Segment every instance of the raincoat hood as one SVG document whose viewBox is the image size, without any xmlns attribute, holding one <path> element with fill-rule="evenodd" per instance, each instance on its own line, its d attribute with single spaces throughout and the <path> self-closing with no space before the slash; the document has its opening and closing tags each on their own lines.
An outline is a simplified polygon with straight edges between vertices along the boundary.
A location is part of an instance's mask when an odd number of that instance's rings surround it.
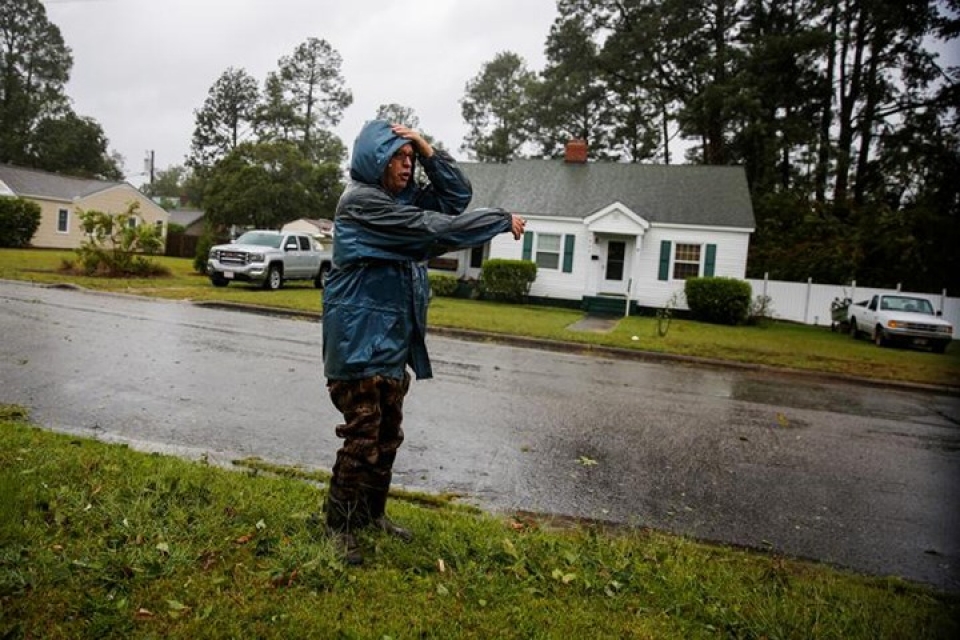
<svg viewBox="0 0 960 640">
<path fill-rule="evenodd" d="M 364 124 L 354 143 L 351 160 L 350 175 L 353 180 L 367 184 L 379 186 L 386 168 L 394 153 L 410 141 L 398 136 L 392 131 L 391 124 L 384 120 L 372 120 Z"/>
</svg>

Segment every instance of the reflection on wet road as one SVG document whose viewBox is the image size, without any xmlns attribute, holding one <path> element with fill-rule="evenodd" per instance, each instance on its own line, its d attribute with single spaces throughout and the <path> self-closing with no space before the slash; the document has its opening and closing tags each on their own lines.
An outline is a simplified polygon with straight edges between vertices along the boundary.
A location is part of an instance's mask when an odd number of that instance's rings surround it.
<svg viewBox="0 0 960 640">
<path fill-rule="evenodd" d="M 435 380 L 415 382 L 405 407 L 407 438 L 397 460 L 396 481 L 421 489 L 462 492 L 486 508 L 540 511 L 629 523 L 828 561 L 870 573 L 898 575 L 960 590 L 960 402 L 954 396 L 879 388 L 741 370 L 706 369 L 690 365 L 631 362 L 432 337 Z M 155 301 L 0 283 L 0 402 L 29 405 L 36 420 L 55 429 L 135 443 L 141 447 L 223 459 L 253 455 L 281 463 L 330 468 L 338 444 L 332 429 L 339 419 L 325 394 L 320 361 L 319 327 L 316 323 L 194 307 L 188 303 Z"/>
</svg>

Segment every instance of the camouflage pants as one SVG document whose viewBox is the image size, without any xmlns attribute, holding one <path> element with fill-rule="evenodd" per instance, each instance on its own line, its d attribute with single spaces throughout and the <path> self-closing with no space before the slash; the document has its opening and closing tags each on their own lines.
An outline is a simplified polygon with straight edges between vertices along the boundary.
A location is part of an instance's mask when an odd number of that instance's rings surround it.
<svg viewBox="0 0 960 640">
<path fill-rule="evenodd" d="M 360 380 L 328 380 L 328 391 L 335 407 L 343 414 L 345 422 L 337 426 L 336 435 L 345 441 L 337 454 L 330 485 L 326 508 L 328 525 L 337 530 L 346 531 L 360 527 L 383 515 L 385 504 L 391 481 L 393 464 L 398 450 L 404 438 L 401 426 L 403 402 L 410 385 L 409 373 L 401 380 L 378 376 Z"/>
</svg>

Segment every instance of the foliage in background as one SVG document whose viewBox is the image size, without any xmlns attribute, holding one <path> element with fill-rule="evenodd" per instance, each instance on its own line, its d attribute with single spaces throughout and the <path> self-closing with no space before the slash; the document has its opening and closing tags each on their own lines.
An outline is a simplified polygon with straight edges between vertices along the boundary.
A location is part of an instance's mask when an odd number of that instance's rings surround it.
<svg viewBox="0 0 960 640">
<path fill-rule="evenodd" d="M 207 265 L 210 249 L 215 245 L 219 243 L 215 235 L 208 227 L 198 241 L 193 261 L 194 271 L 200 274 L 206 274 Z"/>
<path fill-rule="evenodd" d="M 263 229 L 277 229 L 286 223 L 299 218 L 332 217 L 343 186 L 340 170 L 337 165 L 329 163 L 317 164 L 302 154 L 298 146 L 289 142 L 244 143 L 232 151 L 209 172 L 204 199 L 205 221 L 214 228 L 225 228 L 233 225 Z"/>
<path fill-rule="evenodd" d="M 111 277 L 168 275 L 170 270 L 142 255 L 160 253 L 163 248 L 163 238 L 154 226 L 145 223 L 138 213 L 139 203 L 134 201 L 129 204 L 125 212 L 118 214 L 107 213 L 95 210 L 77 210 L 86 238 L 76 252 L 79 262 L 79 269 L 86 275 L 97 275 Z M 68 269 L 74 265 L 67 264 Z"/>
<path fill-rule="evenodd" d="M 260 95 L 256 80 L 244 70 L 231 67 L 224 71 L 211 87 L 203 106 L 195 112 L 196 123 L 191 144 L 191 153 L 187 164 L 192 167 L 210 167 L 228 154 L 252 134 L 256 107 Z"/>
<path fill-rule="evenodd" d="M 527 69 L 525 61 L 519 56 L 510 52 L 502 52 L 484 66 L 480 73 L 467 83 L 464 97 L 460 100 L 462 116 L 469 128 L 461 149 L 467 150 L 481 162 L 505 163 L 522 155 L 521 148 L 528 139 L 533 106 L 530 90 L 536 75 Z"/>
<path fill-rule="evenodd" d="M 486 298 L 494 300 L 501 300 L 513 302 L 521 302 L 528 296 L 530 288 L 536 277 L 537 268 L 534 262 L 527 260 L 490 259 L 483 262 L 478 285 L 479 292 Z"/>
<path fill-rule="evenodd" d="M 697 320 L 710 323 L 733 325 L 738 325 L 747 320 L 751 305 L 752 288 L 748 282 L 734 278 L 718 277 L 696 277 L 685 280 L 684 294 L 692 317 Z"/>
<path fill-rule="evenodd" d="M 76 176 L 118 181 L 122 179 L 122 158 L 108 152 L 108 142 L 102 128 L 94 119 L 74 114 L 65 90 L 73 63 L 70 49 L 66 44 L 58 27 L 49 21 L 44 5 L 38 0 L 19 0 L 0 3 L 0 129 L 0 162 L 9 163 Z"/>
<path fill-rule="evenodd" d="M 0 247 L 15 248 L 28 246 L 40 224 L 42 213 L 41 207 L 36 202 L 17 197 L 0 196 Z"/>
<path fill-rule="evenodd" d="M 953 46 L 960 33 L 957 0 L 800 0 L 788 3 L 765 0 L 635 0 L 559 0 L 557 16 L 545 41 L 545 69 L 520 83 L 504 61 L 519 59 L 511 52 L 500 52 L 465 89 L 463 116 L 472 129 L 463 148 L 482 160 L 502 162 L 517 156 L 560 156 L 563 141 L 586 138 L 590 159 L 674 163 L 683 145 L 688 163 L 744 166 L 756 213 L 757 230 L 751 240 L 748 275 L 798 281 L 847 282 L 855 278 L 859 285 L 932 291 L 960 289 L 960 185 L 959 68 L 946 68 L 935 52 Z M 503 104 L 512 105 L 512 117 L 497 117 Z"/>
<path fill-rule="evenodd" d="M 457 290 L 459 285 L 459 280 L 454 276 L 443 274 L 438 274 L 430 273 L 429 278 L 430 288 L 433 294 L 439 296 L 453 296 Z"/>
<path fill-rule="evenodd" d="M 774 319 L 774 311 L 772 298 L 767 295 L 757 295 L 751 302 L 746 321 L 747 324 L 765 327 L 770 326 Z"/>
</svg>

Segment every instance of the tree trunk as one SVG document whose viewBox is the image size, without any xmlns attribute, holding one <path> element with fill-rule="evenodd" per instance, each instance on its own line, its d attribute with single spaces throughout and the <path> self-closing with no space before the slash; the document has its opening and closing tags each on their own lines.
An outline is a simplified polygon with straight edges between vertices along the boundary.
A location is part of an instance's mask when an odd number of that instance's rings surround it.
<svg viewBox="0 0 960 640">
<path fill-rule="evenodd" d="M 815 176 L 815 198 L 818 203 L 824 203 L 826 199 L 826 189 L 829 171 L 831 145 L 830 134 L 833 122 L 833 104 L 836 60 L 836 49 L 837 23 L 839 11 L 838 0 L 834 0 L 830 9 L 829 26 L 830 32 L 829 45 L 826 52 L 826 86 L 821 105 L 821 111 L 818 146 L 817 161 Z"/>
<path fill-rule="evenodd" d="M 836 182 L 834 194 L 834 203 L 843 206 L 847 199 L 850 173 L 851 153 L 856 126 L 853 116 L 854 108 L 860 98 L 864 49 L 865 49 L 866 13 L 858 0 L 852 0 L 846 12 L 847 18 L 844 25 L 842 50 L 840 62 L 840 115 L 837 153 Z M 847 72 L 847 61 L 852 46 L 853 52 L 852 67 Z"/>
<path fill-rule="evenodd" d="M 878 79 L 878 61 L 883 47 L 880 41 L 883 37 L 879 29 L 875 28 L 872 40 L 871 55 L 868 65 L 865 85 L 866 101 L 859 118 L 860 144 L 857 160 L 854 183 L 854 201 L 856 205 L 863 205 L 865 196 L 865 191 L 869 183 L 869 168 L 870 150 L 873 138 L 873 131 L 880 90 Z"/>
</svg>

